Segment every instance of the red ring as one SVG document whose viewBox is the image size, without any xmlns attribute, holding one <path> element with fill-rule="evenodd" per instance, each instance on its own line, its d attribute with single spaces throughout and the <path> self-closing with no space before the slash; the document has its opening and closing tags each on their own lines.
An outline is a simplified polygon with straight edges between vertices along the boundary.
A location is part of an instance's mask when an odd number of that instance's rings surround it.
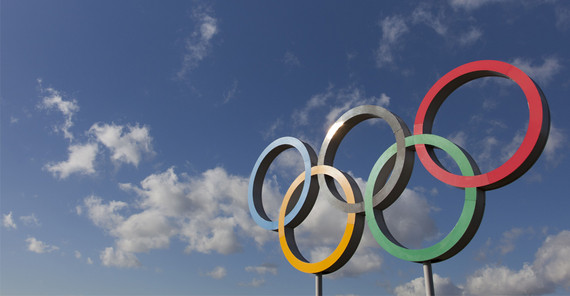
<svg viewBox="0 0 570 296">
<path fill-rule="evenodd" d="M 527 99 L 529 110 L 529 122 L 527 131 L 522 143 L 513 156 L 499 167 L 487 173 L 473 176 L 463 176 L 450 173 L 443 168 L 434 161 L 435 154 L 430 154 L 426 145 L 416 145 L 416 151 L 421 162 L 432 175 L 444 183 L 461 188 L 478 187 L 485 190 L 498 188 L 510 183 L 518 178 L 527 171 L 538 158 L 544 147 L 549 133 L 550 122 L 548 105 L 540 89 L 529 76 L 515 66 L 504 62 L 489 60 L 482 60 L 469 63 L 458 67 L 449 72 L 437 81 L 428 92 L 419 107 L 414 124 L 414 135 L 426 133 L 431 133 L 434 118 L 440 106 L 453 91 L 462 85 L 472 80 L 483 77 L 494 76 L 509 78 L 519 85 Z"/>
</svg>

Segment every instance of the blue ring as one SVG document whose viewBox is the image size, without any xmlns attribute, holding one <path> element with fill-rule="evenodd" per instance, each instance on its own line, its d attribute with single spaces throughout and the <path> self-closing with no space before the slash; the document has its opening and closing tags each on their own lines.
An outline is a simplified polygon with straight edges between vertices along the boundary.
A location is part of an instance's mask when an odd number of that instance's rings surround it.
<svg viewBox="0 0 570 296">
<path fill-rule="evenodd" d="M 263 151 L 257 160 L 251 174 L 248 189 L 248 199 L 249 209 L 253 219 L 260 226 L 265 229 L 276 231 L 278 230 L 278 221 L 272 221 L 266 214 L 264 209 L 261 195 L 264 178 L 270 165 L 277 156 L 282 152 L 290 148 L 294 148 L 299 151 L 303 159 L 305 171 L 305 179 L 303 183 L 303 188 L 298 201 L 288 214 L 286 214 L 284 222 L 285 226 L 294 227 L 301 223 L 306 217 L 314 204 L 318 190 L 318 186 L 316 180 L 312 180 L 311 171 L 312 166 L 316 164 L 317 158 L 316 154 L 312 148 L 307 144 L 293 137 L 282 137 L 269 144 Z"/>
</svg>

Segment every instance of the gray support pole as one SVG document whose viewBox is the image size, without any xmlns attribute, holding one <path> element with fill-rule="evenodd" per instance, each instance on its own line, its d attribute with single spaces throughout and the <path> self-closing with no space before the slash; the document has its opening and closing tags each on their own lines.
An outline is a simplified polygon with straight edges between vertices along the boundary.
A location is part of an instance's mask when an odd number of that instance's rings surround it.
<svg viewBox="0 0 570 296">
<path fill-rule="evenodd" d="M 322 296 L 322 274 L 318 273 L 320 274 L 315 274 L 315 295 L 318 296 Z"/>
<path fill-rule="evenodd" d="M 426 296 L 434 296 L 435 294 L 434 290 L 433 277 L 431 263 L 429 262 L 424 262 L 423 265 L 425 288 Z"/>
</svg>

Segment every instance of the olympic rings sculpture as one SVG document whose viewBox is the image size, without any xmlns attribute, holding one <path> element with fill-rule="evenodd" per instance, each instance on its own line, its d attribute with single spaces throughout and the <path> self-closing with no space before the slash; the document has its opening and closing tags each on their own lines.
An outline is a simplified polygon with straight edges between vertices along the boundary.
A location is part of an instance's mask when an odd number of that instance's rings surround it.
<svg viewBox="0 0 570 296">
<path fill-rule="evenodd" d="M 502 187 L 519 178 L 534 164 L 544 149 L 550 129 L 550 118 L 548 105 L 544 95 L 538 85 L 522 71 L 514 66 L 500 61 L 482 60 L 460 66 L 440 78 L 427 93 L 420 105 L 414 121 L 414 134 L 398 116 L 379 106 L 366 105 L 353 108 L 342 115 L 330 128 L 322 144 L 318 156 L 309 145 L 293 137 L 283 137 L 274 141 L 265 148 L 254 165 L 248 188 L 248 202 L 251 215 L 258 225 L 269 230 L 278 231 L 280 244 L 286 258 L 292 266 L 305 273 L 324 274 L 336 271 L 349 261 L 356 250 L 361 239 L 366 220 L 373 236 L 380 246 L 395 257 L 412 262 L 439 262 L 450 258 L 462 250 L 473 238 L 482 220 L 485 203 L 485 191 Z M 439 108 L 448 96 L 460 86 L 472 80 L 491 76 L 503 77 L 513 80 L 522 90 L 529 106 L 529 124 L 522 143 L 510 159 L 492 171 L 482 174 L 474 161 L 464 149 L 444 138 L 431 134 L 433 122 Z M 465 189 L 465 199 L 463 209 L 456 225 L 441 241 L 432 246 L 420 249 L 408 249 L 393 237 L 384 220 L 383 211 L 396 201 L 408 184 L 414 164 L 414 153 L 418 153 L 418 158 L 430 174 L 446 184 Z M 354 126 L 370 118 L 380 118 L 386 121 L 393 131 L 396 141 L 379 157 L 370 173 L 363 196 L 354 179 L 349 175 L 333 167 L 336 152 L 342 140 Z M 331 204 L 348 215 L 345 231 L 336 249 L 326 258 L 321 261 L 312 263 L 303 257 L 295 242 L 294 229 L 307 217 L 315 203 L 319 190 L 328 190 Z M 265 176 L 270 165 L 280 153 L 291 148 L 298 150 L 304 161 L 304 171 L 292 183 L 286 193 L 279 211 L 278 221 L 271 221 L 264 210 L 261 193 Z M 434 147 L 448 153 L 458 166 L 462 175 L 456 175 L 443 168 L 434 152 Z M 344 193 L 345 199 L 339 194 L 335 181 L 339 184 Z"/>
</svg>

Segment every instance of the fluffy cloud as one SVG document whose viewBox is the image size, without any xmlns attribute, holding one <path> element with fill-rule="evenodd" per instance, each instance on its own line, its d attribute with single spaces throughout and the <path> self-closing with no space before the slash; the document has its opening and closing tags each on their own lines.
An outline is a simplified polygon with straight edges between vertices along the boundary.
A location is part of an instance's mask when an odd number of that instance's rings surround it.
<svg viewBox="0 0 570 296">
<path fill-rule="evenodd" d="M 532 78 L 536 80 L 541 83 L 548 83 L 552 78 L 556 74 L 560 71 L 562 67 L 558 58 L 552 57 L 543 59 L 543 64 L 536 64 L 531 61 L 527 59 L 520 58 L 516 58 L 510 63 L 519 68 L 526 73 Z"/>
<path fill-rule="evenodd" d="M 474 43 L 482 37 L 483 33 L 480 29 L 473 27 L 471 29 L 463 34 L 459 37 L 459 44 L 465 46 L 470 45 Z"/>
<path fill-rule="evenodd" d="M 547 161 L 551 163 L 558 164 L 562 158 L 560 150 L 565 146 L 567 139 L 566 135 L 563 130 L 562 130 L 551 123 L 549 136 L 543 152 L 546 157 Z"/>
<path fill-rule="evenodd" d="M 473 10 L 478 8 L 484 5 L 492 3 L 494 3 L 503 2 L 507 0 L 450 0 L 450 5 L 455 8 L 459 8 L 467 10 Z"/>
<path fill-rule="evenodd" d="M 352 86 L 336 90 L 331 84 L 323 93 L 316 94 L 309 99 L 303 108 L 295 111 L 292 116 L 293 122 L 299 126 L 304 126 L 310 124 L 308 119 L 314 117 L 312 113 L 317 109 L 327 106 L 326 107 L 327 112 L 324 127 L 326 129 L 343 113 L 354 107 L 362 105 L 376 105 L 384 107 L 389 106 L 391 98 L 384 93 L 382 93 L 377 97 L 375 96 L 367 97 L 364 90 Z"/>
<path fill-rule="evenodd" d="M 100 255 L 100 259 L 104 266 L 111 266 L 123 268 L 132 268 L 141 266 L 141 263 L 133 253 L 122 251 L 124 250 L 116 250 L 112 247 L 109 247 L 102 251 Z"/>
<path fill-rule="evenodd" d="M 203 6 L 194 10 L 192 14 L 192 19 L 196 22 L 196 26 L 193 32 L 186 40 L 185 47 L 186 51 L 183 58 L 183 62 L 181 70 L 177 74 L 181 80 L 187 73 L 197 67 L 200 61 L 201 61 L 209 54 L 211 46 L 212 39 L 218 32 L 218 20 L 212 16 L 211 10 Z"/>
<path fill-rule="evenodd" d="M 68 147 L 69 153 L 68 160 L 56 163 L 51 163 L 44 166 L 45 169 L 61 179 L 67 178 L 70 174 L 77 173 L 89 175 L 95 173 L 94 164 L 98 150 L 98 145 L 95 143 L 88 143 L 83 145 L 72 145 Z"/>
<path fill-rule="evenodd" d="M 143 156 L 155 154 L 152 148 L 152 140 L 148 126 L 130 125 L 125 126 L 112 124 L 102 124 L 96 123 L 89 129 L 89 133 L 92 137 L 90 141 L 85 144 L 70 145 L 68 148 L 69 155 L 67 161 L 53 163 L 49 163 L 43 167 L 59 179 L 65 179 L 75 173 L 90 175 L 95 173 L 95 165 L 100 143 L 110 151 L 112 160 L 116 163 L 126 163 L 138 166 Z"/>
<path fill-rule="evenodd" d="M 17 229 L 17 225 L 15 223 L 13 219 L 12 213 L 11 211 L 7 214 L 3 214 L 3 225 L 5 228 L 12 229 Z"/>
<path fill-rule="evenodd" d="M 223 266 L 219 266 L 217 267 L 216 267 L 211 271 L 205 274 L 208 276 L 215 279 L 221 279 L 227 276 L 227 272 L 226 268 L 222 267 Z"/>
<path fill-rule="evenodd" d="M 32 214 L 27 216 L 22 216 L 18 218 L 27 226 L 39 226 L 40 224 L 39 220 L 38 219 L 35 215 L 33 212 Z"/>
<path fill-rule="evenodd" d="M 68 160 L 60 162 L 46 164 L 44 168 L 55 176 L 64 179 L 70 175 L 76 173 L 89 175 L 95 173 L 95 163 L 97 155 L 99 151 L 99 143 L 110 150 L 112 160 L 117 163 L 129 163 L 137 166 L 144 154 L 149 155 L 155 154 L 152 148 L 152 139 L 147 126 L 131 125 L 124 126 L 120 125 L 95 123 L 89 130 L 88 134 L 90 138 L 85 144 L 73 144 L 68 147 Z M 77 102 L 74 100 L 64 100 L 62 94 L 58 91 L 51 88 L 41 88 L 41 80 L 38 80 L 40 84 L 41 93 L 47 93 L 38 106 L 44 109 L 56 109 L 62 113 L 66 119 L 64 124 L 55 129 L 64 133 L 64 137 L 73 140 L 73 136 L 69 130 L 73 125 L 73 117 L 79 109 Z"/>
<path fill-rule="evenodd" d="M 251 282 L 243 283 L 245 282 L 240 282 L 239 284 L 240 286 L 253 287 L 258 287 L 264 284 L 265 283 L 265 279 L 253 278 Z"/>
<path fill-rule="evenodd" d="M 64 100 L 62 94 L 58 91 L 52 88 L 47 88 L 45 89 L 41 87 L 41 80 L 37 80 L 40 84 L 40 88 L 42 92 L 48 95 L 44 96 L 40 104 L 40 108 L 49 109 L 56 109 L 62 113 L 65 118 L 65 122 L 60 126 L 56 127 L 56 131 L 62 131 L 66 139 L 73 140 L 73 134 L 68 130 L 74 125 L 72 120 L 75 113 L 79 111 L 79 106 L 75 100 Z"/>
<path fill-rule="evenodd" d="M 96 226 L 101 227 L 107 230 L 113 229 L 122 223 L 125 218 L 116 212 L 128 206 L 125 202 L 117 201 L 112 201 L 106 204 L 102 204 L 102 199 L 93 195 L 88 197 L 83 201 L 88 211 L 88 215 L 90 219 Z"/>
<path fill-rule="evenodd" d="M 503 233 L 501 238 L 501 242 L 498 248 L 501 254 L 504 255 L 511 252 L 515 249 L 515 241 L 520 237 L 525 234 L 530 234 L 534 233 L 534 229 L 532 228 L 525 228 L 527 229 L 517 227 L 509 230 Z"/>
<path fill-rule="evenodd" d="M 544 148 L 543 153 L 546 158 L 548 162 L 555 165 L 559 163 L 562 158 L 560 150 L 565 144 L 567 140 L 567 137 L 564 131 L 552 123 L 550 124 L 550 130 L 547 142 Z M 509 159 L 516 151 L 519 148 L 523 141 L 528 124 L 526 124 L 524 129 L 518 130 L 515 134 L 512 140 L 506 145 L 502 148 L 501 153 L 501 159 L 503 162 Z M 486 159 L 489 160 L 490 158 L 490 154 L 488 154 Z"/>
<path fill-rule="evenodd" d="M 419 277 L 403 285 L 398 286 L 394 290 L 394 294 L 398 296 L 421 296 L 426 295 L 424 277 Z M 453 284 L 449 278 L 442 278 L 437 274 L 433 274 L 434 290 L 437 295 L 460 295 L 463 291 L 454 284 Z"/>
<path fill-rule="evenodd" d="M 434 220 L 433 220 L 430 215 L 434 208 L 429 204 L 427 199 L 423 194 L 418 191 L 406 188 L 400 197 L 390 206 L 384 212 L 386 223 L 390 231 L 399 242 L 409 247 L 420 247 L 423 242 L 434 238 L 439 233 Z"/>
<path fill-rule="evenodd" d="M 282 60 L 285 65 L 292 67 L 297 67 L 301 66 L 301 64 L 297 56 L 290 51 L 286 51 Z"/>
<path fill-rule="evenodd" d="M 147 126 L 140 127 L 139 125 L 131 126 L 125 126 L 110 124 L 101 124 L 97 123 L 92 126 L 89 131 L 100 142 L 111 151 L 111 159 L 119 163 L 129 163 L 138 166 L 143 154 L 153 154 L 152 146 L 151 145 L 152 139 Z"/>
<path fill-rule="evenodd" d="M 447 34 L 447 26 L 443 22 L 444 17 L 442 9 L 436 16 L 429 10 L 427 5 L 420 5 L 413 11 L 412 16 L 412 21 L 415 23 L 422 23 L 430 27 L 438 34 L 444 36 Z"/>
<path fill-rule="evenodd" d="M 42 253 L 51 252 L 59 249 L 59 247 L 47 244 L 41 241 L 40 241 L 33 237 L 30 237 L 25 240 L 28 244 L 28 250 L 32 252 L 38 253 Z"/>
<path fill-rule="evenodd" d="M 393 63 L 394 59 L 392 52 L 393 48 L 398 45 L 401 37 L 403 35 L 409 31 L 408 27 L 404 18 L 400 16 L 395 15 L 384 18 L 380 24 L 382 31 L 382 38 L 379 47 L 376 52 L 376 63 L 378 67 L 383 67 Z"/>
<path fill-rule="evenodd" d="M 434 273 L 434 284 L 436 293 L 445 295 L 450 294 L 457 295 L 461 294 L 466 295 L 541 295 L 553 293 L 559 288 L 570 289 L 570 263 L 568 259 L 570 255 L 570 231 L 564 230 L 557 234 L 547 237 L 541 247 L 537 250 L 533 264 L 525 263 L 520 270 L 514 270 L 505 266 L 486 266 L 467 277 L 465 285 L 461 286 L 454 285 L 449 279 L 440 277 Z M 395 289 L 395 295 L 425 295 L 424 278 L 417 278 Z M 518 236 L 520 231 L 516 230 L 505 236 Z"/>
<path fill-rule="evenodd" d="M 259 266 L 246 266 L 245 269 L 246 272 L 253 272 L 262 275 L 270 273 L 270 274 L 277 275 L 277 266 L 273 264 L 263 264 Z"/>
<path fill-rule="evenodd" d="M 552 293 L 559 287 L 570 288 L 570 263 L 567 259 L 570 255 L 570 231 L 565 230 L 556 235 L 547 237 L 545 241 L 535 254 L 535 261 L 531 264 L 526 264 L 518 271 L 503 266 L 495 267 L 486 267 L 478 271 L 473 275 L 468 278 L 465 287 L 467 293 L 477 295 L 500 294 L 532 294 L 539 295 Z"/>
<path fill-rule="evenodd" d="M 141 262 L 134 264 L 136 258 L 135 253 L 147 252 L 153 249 L 168 248 L 171 238 L 175 236 L 187 243 L 186 252 L 192 252 L 229 254 L 241 250 L 241 243 L 238 237 L 252 237 L 260 246 L 271 238 L 273 233 L 257 227 L 250 216 L 246 197 L 249 178 L 230 175 L 222 168 L 211 169 L 198 176 L 177 175 L 172 167 L 163 173 L 150 175 L 141 182 L 139 186 L 128 184 L 120 185 L 123 190 L 135 192 L 139 198 L 134 206 L 142 211 L 128 216 L 120 212 L 129 205 L 119 201 L 112 201 L 105 203 L 99 198 L 93 196 L 86 198 L 84 202 L 89 218 L 97 225 L 116 238 L 115 248 L 107 248 L 101 255 L 102 260 L 106 266 L 136 267 Z M 276 196 L 277 189 L 268 184 L 269 195 Z M 114 263 L 104 258 L 123 258 Z"/>
<path fill-rule="evenodd" d="M 379 270 L 382 266 L 383 260 L 378 254 L 378 248 L 374 249 L 360 246 L 352 257 L 347 263 L 347 264 L 337 271 L 326 276 L 332 279 L 347 277 L 355 277 L 370 272 Z M 329 247 L 316 247 L 311 250 L 310 253 L 311 262 L 317 262 L 322 260 L 329 256 L 333 252 L 333 248 Z"/>
</svg>

